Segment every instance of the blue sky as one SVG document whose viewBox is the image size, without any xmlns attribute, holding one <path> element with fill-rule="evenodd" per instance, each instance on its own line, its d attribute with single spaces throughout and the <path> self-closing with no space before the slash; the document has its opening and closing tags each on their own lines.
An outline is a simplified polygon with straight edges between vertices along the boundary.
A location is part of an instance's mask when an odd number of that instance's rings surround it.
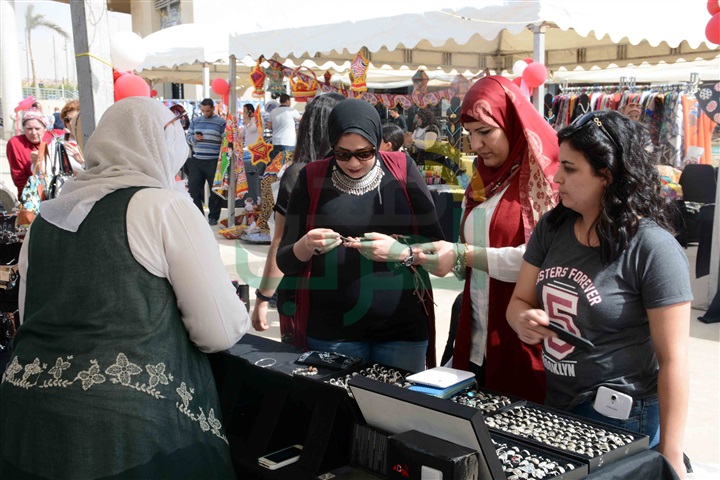
<svg viewBox="0 0 720 480">
<path fill-rule="evenodd" d="M 64 39 L 52 30 L 42 27 L 32 30 L 32 46 L 35 63 L 36 73 L 39 79 L 50 81 L 68 78 L 68 68 L 70 72 L 69 78 L 75 79 L 74 47 L 72 40 L 72 25 L 70 11 L 70 5 L 53 1 L 38 1 L 14 0 L 17 21 L 18 51 L 21 71 L 20 75 L 23 79 L 27 77 L 27 56 L 25 46 L 25 16 L 28 5 L 32 3 L 35 7 L 35 13 L 45 15 L 46 19 L 55 23 L 65 30 L 71 38 L 67 42 L 67 55 L 65 48 L 66 43 Z M 109 26 L 111 35 L 118 31 L 131 30 L 131 15 L 109 12 Z M 53 38 L 55 46 L 53 50 Z"/>
</svg>

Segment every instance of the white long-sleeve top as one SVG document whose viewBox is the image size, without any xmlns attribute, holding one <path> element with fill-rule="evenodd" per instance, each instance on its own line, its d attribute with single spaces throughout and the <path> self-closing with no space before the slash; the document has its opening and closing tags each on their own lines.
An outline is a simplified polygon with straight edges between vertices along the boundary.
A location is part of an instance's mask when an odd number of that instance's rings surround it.
<svg viewBox="0 0 720 480">
<path fill-rule="evenodd" d="M 490 278 L 506 282 L 516 282 L 518 277 L 523 255 L 526 248 L 525 244 L 515 247 L 489 248 L 489 242 L 490 226 L 492 217 L 499 202 L 507 188 L 471 210 L 464 224 L 464 236 L 466 242 L 471 245 L 486 248 L 487 256 L 488 273 L 475 269 L 471 269 L 470 291 L 472 310 L 470 361 L 479 366 L 483 365 L 486 349 L 488 324 L 489 282 Z"/>
<path fill-rule="evenodd" d="M 129 203 L 127 213 L 127 236 L 132 255 L 147 271 L 156 276 L 168 279 L 174 290 L 182 320 L 192 342 L 203 352 L 210 353 L 224 350 L 235 344 L 249 330 L 250 322 L 247 310 L 236 294 L 219 254 L 218 247 L 211 230 L 197 208 L 181 193 L 165 189 L 147 188 L 137 192 Z M 19 314 L 22 322 L 24 308 L 30 229 L 27 234 L 19 258 L 20 285 L 19 292 Z"/>
</svg>

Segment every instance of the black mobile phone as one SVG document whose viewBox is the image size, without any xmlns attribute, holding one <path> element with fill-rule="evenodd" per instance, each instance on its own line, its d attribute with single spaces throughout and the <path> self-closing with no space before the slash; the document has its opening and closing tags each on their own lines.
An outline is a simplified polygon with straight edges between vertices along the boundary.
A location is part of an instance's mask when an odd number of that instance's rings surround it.
<svg viewBox="0 0 720 480">
<path fill-rule="evenodd" d="M 68 142 L 70 139 L 70 132 L 65 132 L 63 140 L 65 141 L 63 142 Z"/>
<path fill-rule="evenodd" d="M 571 332 L 563 327 L 558 323 L 550 321 L 548 327 L 547 327 L 558 335 L 558 338 L 572 345 L 585 351 L 592 351 L 596 346 L 590 341 Z"/>
</svg>

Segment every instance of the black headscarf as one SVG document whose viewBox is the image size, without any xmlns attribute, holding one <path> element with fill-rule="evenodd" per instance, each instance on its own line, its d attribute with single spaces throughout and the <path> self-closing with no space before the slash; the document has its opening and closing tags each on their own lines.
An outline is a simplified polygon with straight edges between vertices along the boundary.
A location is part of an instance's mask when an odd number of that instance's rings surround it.
<svg viewBox="0 0 720 480">
<path fill-rule="evenodd" d="M 349 99 L 337 104 L 333 109 L 330 114 L 328 122 L 328 133 L 331 146 L 334 146 L 339 140 L 342 135 L 349 133 L 355 133 L 360 135 L 366 139 L 377 149 L 382 141 L 382 128 L 380 116 L 376 110 L 369 102 L 355 99 Z"/>
</svg>

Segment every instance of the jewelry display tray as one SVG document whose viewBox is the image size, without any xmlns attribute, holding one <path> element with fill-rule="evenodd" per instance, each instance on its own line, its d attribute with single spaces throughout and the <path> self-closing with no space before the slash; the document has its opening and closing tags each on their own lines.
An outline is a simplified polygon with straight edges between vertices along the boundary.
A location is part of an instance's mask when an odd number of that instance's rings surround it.
<svg viewBox="0 0 720 480">
<path fill-rule="evenodd" d="M 487 409 L 476 406 L 459 403 L 459 404 L 480 410 L 483 415 L 486 416 L 493 414 L 499 413 L 512 408 L 517 405 L 524 404 L 526 400 L 516 396 L 503 394 L 487 388 L 474 386 L 475 387 L 470 387 L 476 391 L 484 393 L 493 397 L 504 397 L 509 398 L 510 404 L 498 407 L 494 412 L 488 411 Z M 447 399 L 455 403 L 452 398 L 467 395 L 468 389 L 464 389 Z"/>
<path fill-rule="evenodd" d="M 520 441 L 515 438 L 494 431 L 490 431 L 490 435 L 493 441 L 505 444 L 510 447 L 517 446 L 521 451 L 526 450 L 532 455 L 541 457 L 544 459 L 563 465 L 572 464 L 574 468 L 571 470 L 567 469 L 565 473 L 545 478 L 555 480 L 580 480 L 586 478 L 589 473 L 588 463 L 567 455 L 535 446 L 530 446 L 528 443 Z M 527 478 L 536 478 L 530 476 Z"/>
<path fill-rule="evenodd" d="M 357 405 L 349 391 L 342 387 L 328 383 L 332 380 L 342 379 L 348 375 L 353 376 L 353 372 L 359 374 L 355 376 L 362 376 L 358 373 L 375 365 L 377 365 L 382 368 L 395 370 L 399 372 L 405 377 L 413 373 L 402 369 L 376 364 L 363 363 L 341 371 L 324 368 L 320 368 L 317 375 L 308 376 L 294 375 L 299 385 L 304 385 L 309 389 L 317 390 L 322 395 L 336 400 L 347 407 L 351 412 L 355 421 L 363 422 L 363 417 Z M 387 383 L 383 383 L 387 386 L 401 390 L 404 388 Z"/>
<path fill-rule="evenodd" d="M 548 451 L 560 456 L 570 458 L 587 464 L 590 474 L 603 466 L 648 449 L 649 443 L 649 437 L 611 425 L 599 422 L 553 408 L 527 401 L 522 401 L 509 407 L 487 415 L 490 418 L 523 406 L 532 408 L 555 415 L 560 418 L 578 422 L 613 433 L 628 435 L 634 439 L 631 443 L 614 449 L 601 455 L 592 457 L 562 449 L 543 443 L 531 438 L 518 435 L 499 429 L 491 427 L 486 425 L 491 434 L 498 434 L 542 450 Z"/>
</svg>

